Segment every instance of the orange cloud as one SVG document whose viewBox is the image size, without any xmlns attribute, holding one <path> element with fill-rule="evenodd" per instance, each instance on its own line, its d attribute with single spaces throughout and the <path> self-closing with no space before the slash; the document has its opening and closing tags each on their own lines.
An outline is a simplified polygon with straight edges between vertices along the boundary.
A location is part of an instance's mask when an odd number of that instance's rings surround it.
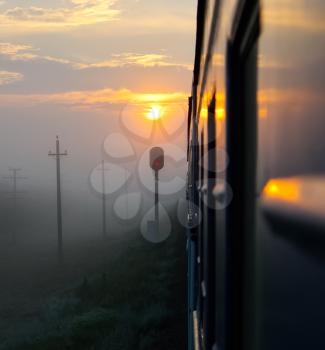
<svg viewBox="0 0 325 350">
<path fill-rule="evenodd" d="M 32 46 L 28 45 L 20 44 L 16 44 L 5 42 L 1 42 L 0 45 L 0 54 L 8 56 L 13 57 L 20 53 L 21 52 L 29 51 L 33 49 Z"/>
<path fill-rule="evenodd" d="M 4 42 L 0 42 L 0 56 L 4 56 L 8 58 L 13 61 L 28 61 L 43 60 L 57 62 L 63 64 L 68 64 L 72 66 L 77 68 L 78 64 L 65 59 L 63 59 L 46 55 L 41 55 L 37 53 L 39 50 L 29 45 L 19 44 L 15 44 Z"/>
<path fill-rule="evenodd" d="M 0 86 L 5 85 L 11 84 L 15 82 L 20 81 L 23 79 L 23 74 L 16 72 L 4 71 L 0 71 Z"/>
<path fill-rule="evenodd" d="M 47 103 L 63 105 L 75 107 L 82 107 L 101 108 L 113 104 L 128 104 L 126 103 L 138 104 L 157 103 L 164 104 L 183 103 L 187 98 L 187 94 L 182 92 L 160 93 L 151 94 L 145 93 L 133 92 L 127 89 L 115 90 L 107 88 L 105 89 L 86 91 L 76 91 L 54 94 L 6 94 L 0 95 L 0 105 L 11 105 L 30 106 Z"/>
<path fill-rule="evenodd" d="M 45 60 L 69 65 L 75 69 L 104 68 L 112 68 L 133 66 L 152 67 L 178 67 L 190 70 L 192 69 L 192 64 L 172 62 L 170 60 L 170 56 L 163 54 L 152 53 L 146 54 L 131 53 L 113 54 L 111 59 L 94 63 L 83 63 L 60 58 L 46 55 L 42 55 L 38 53 L 39 50 L 29 45 L 8 43 L 6 42 L 0 42 L 0 55 L 8 57 L 11 61 L 28 61 Z"/>
<path fill-rule="evenodd" d="M 30 31 L 59 30 L 76 27 L 83 25 L 102 23 L 116 19 L 120 12 L 112 8 L 115 3 L 115 0 L 70 0 L 66 7 L 55 8 L 39 7 L 32 6 L 26 7 L 13 7 L 1 12 L 0 13 L 0 28 L 6 29 L 10 31 L 19 31 L 23 32 Z"/>
<path fill-rule="evenodd" d="M 116 54 L 112 55 L 112 59 L 95 63 L 85 64 L 81 63 L 76 66 L 81 69 L 92 68 L 110 68 L 131 66 L 156 67 L 181 67 L 185 69 L 192 70 L 192 64 L 180 63 L 169 62 L 170 57 L 166 55 L 162 54 L 151 53 L 147 54 L 129 53 L 123 53 L 121 54 Z"/>
</svg>

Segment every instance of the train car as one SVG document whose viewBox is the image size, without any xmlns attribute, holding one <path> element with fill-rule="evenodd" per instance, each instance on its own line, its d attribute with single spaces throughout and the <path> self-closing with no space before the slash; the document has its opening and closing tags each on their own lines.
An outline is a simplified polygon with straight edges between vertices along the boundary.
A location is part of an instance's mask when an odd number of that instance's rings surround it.
<svg viewBox="0 0 325 350">
<path fill-rule="evenodd" d="M 306 1 L 302 0 L 198 0 L 197 31 L 192 91 L 189 101 L 187 194 L 188 198 L 188 349 L 225 350 L 321 350 L 325 349 L 325 119 L 325 68 L 325 2 L 321 0 Z"/>
</svg>

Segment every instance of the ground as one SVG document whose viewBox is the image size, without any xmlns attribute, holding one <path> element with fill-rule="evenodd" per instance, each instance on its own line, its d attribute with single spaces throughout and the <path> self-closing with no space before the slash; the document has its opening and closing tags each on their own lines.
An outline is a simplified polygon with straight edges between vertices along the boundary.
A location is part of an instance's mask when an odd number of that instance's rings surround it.
<svg viewBox="0 0 325 350">
<path fill-rule="evenodd" d="M 125 350 L 130 349 L 149 350 L 181 350 L 186 348 L 186 290 L 185 237 L 184 230 L 178 226 L 167 241 L 159 244 L 153 244 L 146 241 L 137 232 L 131 233 L 122 239 L 110 238 L 103 240 L 87 240 L 66 248 L 66 256 L 63 268 L 57 265 L 54 258 L 45 257 L 41 260 L 31 253 L 28 262 L 23 266 L 18 262 L 27 257 L 16 257 L 11 254 L 11 275 L 4 275 L 7 266 L 1 265 L 0 272 L 5 276 L 0 293 L 1 331 L 0 350 L 35 350 L 94 349 Z"/>
</svg>

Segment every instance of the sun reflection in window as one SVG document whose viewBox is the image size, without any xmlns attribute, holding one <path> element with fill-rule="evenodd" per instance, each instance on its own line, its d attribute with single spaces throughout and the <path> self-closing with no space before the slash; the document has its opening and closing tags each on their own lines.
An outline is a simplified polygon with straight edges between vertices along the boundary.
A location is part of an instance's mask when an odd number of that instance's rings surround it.
<svg viewBox="0 0 325 350">
<path fill-rule="evenodd" d="M 286 179 L 273 179 L 269 180 L 263 190 L 263 193 L 267 198 L 284 200 L 293 202 L 299 200 L 301 194 L 299 180 L 292 178 Z"/>
</svg>

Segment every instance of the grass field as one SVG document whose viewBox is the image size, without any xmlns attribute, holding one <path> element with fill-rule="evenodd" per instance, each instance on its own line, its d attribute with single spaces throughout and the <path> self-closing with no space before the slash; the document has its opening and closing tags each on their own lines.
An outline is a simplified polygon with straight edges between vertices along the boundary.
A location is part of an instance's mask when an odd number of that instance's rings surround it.
<svg viewBox="0 0 325 350">
<path fill-rule="evenodd" d="M 54 285 L 33 304 L 25 310 L 24 316 L 17 320 L 10 319 L 10 326 L 1 325 L 0 350 L 62 350 L 66 349 L 109 350 L 125 350 L 129 349 L 142 350 L 185 350 L 186 328 L 186 296 L 185 235 L 183 229 L 177 228 L 166 242 L 158 244 L 152 244 L 144 240 L 140 234 L 134 234 L 124 240 L 99 244 L 98 248 L 90 250 L 78 254 L 78 259 L 89 259 L 96 254 L 96 249 L 100 249 L 101 259 L 90 267 L 84 262 L 80 267 L 75 261 L 75 269 L 67 268 L 52 275 L 57 279 L 60 274 L 64 275 L 59 284 Z M 113 248 L 115 254 L 105 257 L 105 251 L 111 252 Z"/>
</svg>

